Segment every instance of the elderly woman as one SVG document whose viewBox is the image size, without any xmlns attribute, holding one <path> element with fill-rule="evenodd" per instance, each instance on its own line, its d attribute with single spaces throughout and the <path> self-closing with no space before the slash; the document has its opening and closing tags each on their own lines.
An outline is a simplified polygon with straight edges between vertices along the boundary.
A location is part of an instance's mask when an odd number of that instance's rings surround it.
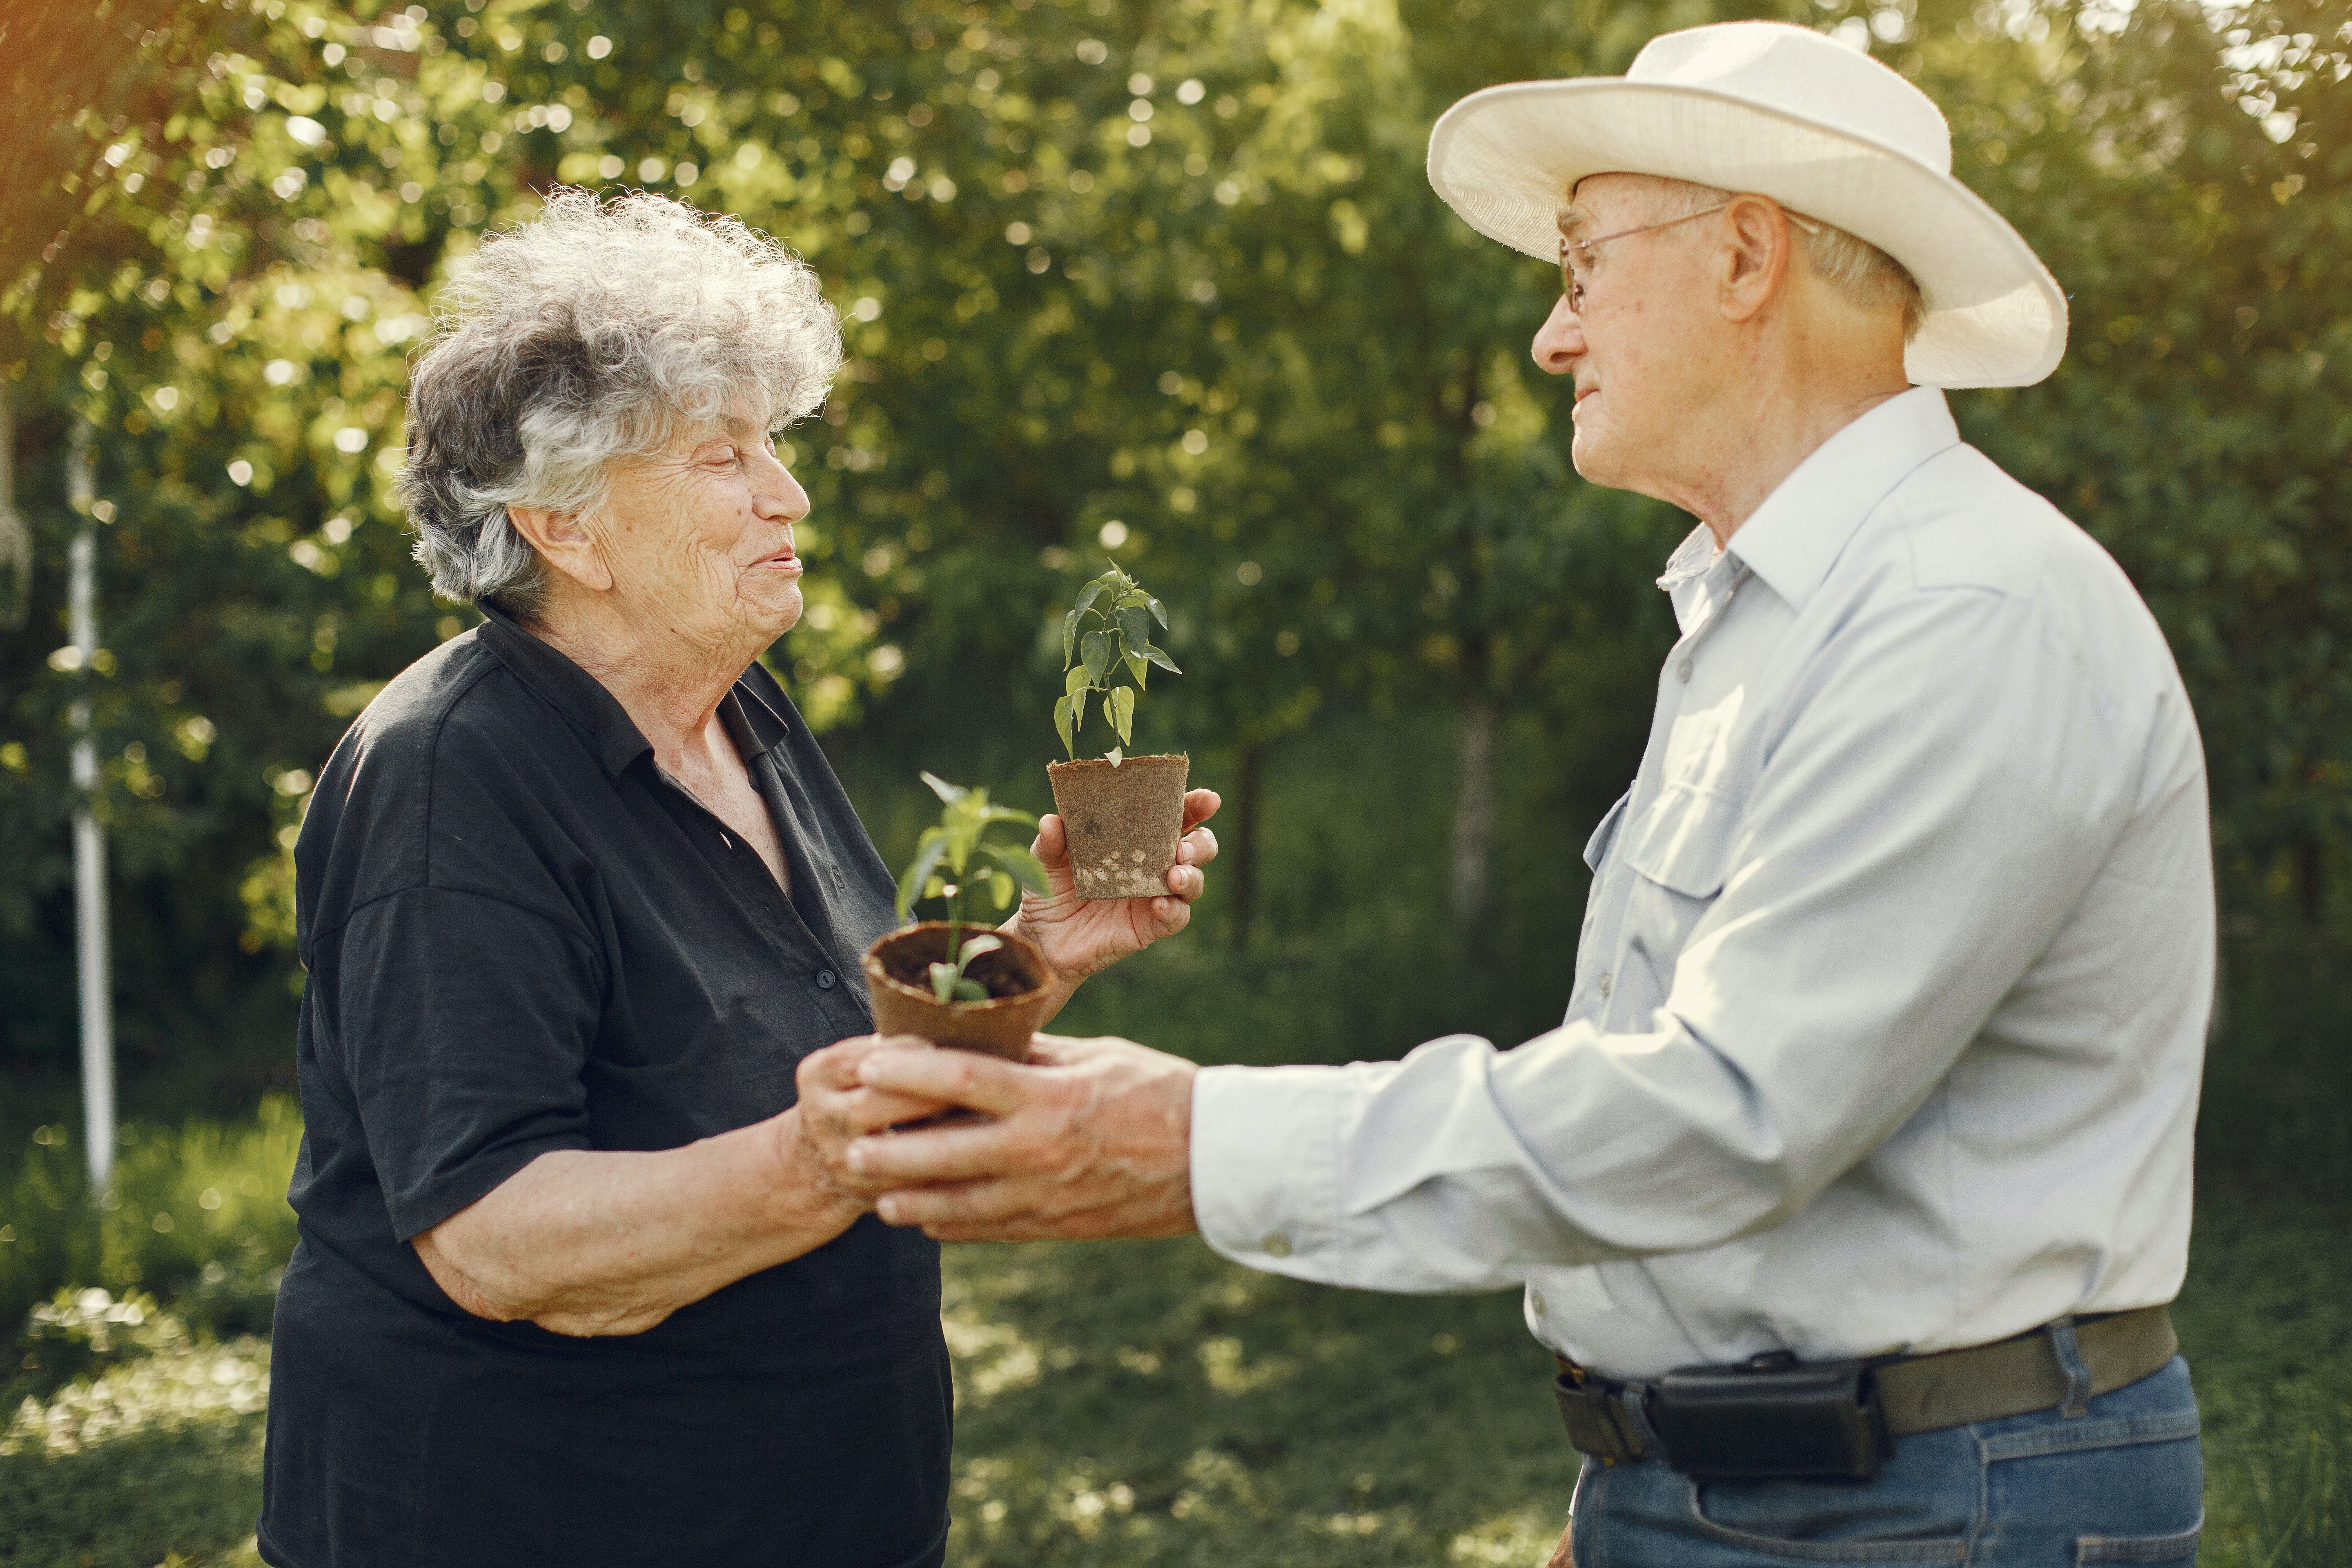
<svg viewBox="0 0 2352 1568">
<path fill-rule="evenodd" d="M 574 191 L 485 248 L 413 381 L 407 500 L 436 588 L 486 617 L 396 678 L 352 726 L 324 770 L 297 849 L 304 997 L 298 1057 L 307 1133 L 291 1193 L 301 1233 L 278 1301 L 260 1554 L 288 1568 L 519 1568 L 541 1563 L 924 1565 L 943 1557 L 950 1402 L 935 1244 L 880 1224 L 842 1154 L 848 1139 L 939 1108 L 859 1089 L 854 1079 L 873 1025 L 858 955 L 893 921 L 891 879 L 792 701 L 756 658 L 801 613 L 793 526 L 810 504 L 774 451 L 772 433 L 819 405 L 841 360 L 835 323 L 808 268 L 740 224 L 642 194 L 608 204 Z M 1191 831 L 1164 899 L 1085 904 L 1072 897 L 1058 820 L 1038 835 L 1055 895 L 1026 900 L 1012 923 L 1040 946 L 1065 995 L 1087 973 L 1184 925 L 1214 840 Z M 1187 826 L 1216 805 L 1196 791 Z"/>
</svg>

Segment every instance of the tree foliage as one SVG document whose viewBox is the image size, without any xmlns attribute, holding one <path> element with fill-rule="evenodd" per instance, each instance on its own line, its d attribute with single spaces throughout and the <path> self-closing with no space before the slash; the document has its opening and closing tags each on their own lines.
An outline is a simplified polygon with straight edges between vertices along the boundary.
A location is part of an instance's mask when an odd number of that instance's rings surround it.
<svg viewBox="0 0 2352 1568">
<path fill-rule="evenodd" d="M 1501 715 L 1535 710 L 1569 744 L 1637 746 L 1666 613 L 1646 584 L 1684 524 L 1661 506 L 1581 485 L 1566 465 L 1567 397 L 1524 354 L 1557 285 L 1553 269 L 1482 242 L 1434 200 L 1420 170 L 1430 122 L 1457 95 L 1501 79 L 1619 70 L 1654 31 L 1729 15 L 1801 16 L 1876 51 L 1947 105 L 1961 176 L 2014 218 L 2073 295 L 2074 351 L 2043 387 L 1954 399 L 1969 435 L 2105 542 L 2151 600 L 2185 668 L 2206 730 L 2231 900 L 2339 921 L 2348 830 L 2352 307 L 2335 264 L 2352 239 L 2352 110 L 2341 9 L 2312 0 L 2243 5 L 1695 0 L 474 0 L 438 8 L 285 0 L 220 6 L 112 0 L 75 36 L 47 14 L 16 68 L 53 70 L 60 129 L 18 143 L 0 284 L 0 369 L 17 416 L 17 500 L 35 534 L 30 617 L 0 639 L 1 1051 L 63 1052 L 68 707 L 93 700 L 127 967 L 171 974 L 125 1015 L 131 1053 L 278 1020 L 289 975 L 288 841 L 318 763 L 376 685 L 471 617 L 431 598 L 391 502 L 406 363 L 449 268 L 556 182 L 664 188 L 769 229 L 811 258 L 842 314 L 853 362 L 819 416 L 788 434 L 785 456 L 810 490 L 808 616 L 771 657 L 820 728 L 893 705 L 1001 694 L 1011 722 L 1064 695 L 1061 623 L 1114 550 L 1177 605 L 1162 636 L 1191 675 L 1147 721 L 1246 753 L 1341 703 L 1459 712 L 1467 761 Z M 67 447 L 78 420 L 94 436 L 105 651 L 85 670 L 61 657 Z M 1465 766 L 1464 868 L 1485 855 Z"/>
</svg>

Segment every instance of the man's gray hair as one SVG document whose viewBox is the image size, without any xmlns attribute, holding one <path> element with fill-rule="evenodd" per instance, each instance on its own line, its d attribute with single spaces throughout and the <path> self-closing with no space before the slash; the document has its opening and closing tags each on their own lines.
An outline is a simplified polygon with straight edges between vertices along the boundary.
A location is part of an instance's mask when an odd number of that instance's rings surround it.
<svg viewBox="0 0 2352 1568">
<path fill-rule="evenodd" d="M 819 406 L 843 362 L 839 325 L 811 267 L 735 217 L 712 216 L 665 196 L 637 191 L 606 202 L 582 189 L 558 189 L 537 219 L 490 237 L 443 295 L 434 340 L 415 366 L 409 397 L 409 455 L 399 493 L 419 534 L 415 552 L 443 598 L 486 602 L 526 618 L 545 600 L 547 568 L 506 515 L 509 503 L 569 514 L 591 510 L 602 500 L 613 459 L 662 450 L 683 427 L 709 425 L 746 410 L 775 432 Z"/>
<path fill-rule="evenodd" d="M 1790 209 L 1803 223 L 1791 223 L 1811 268 L 1839 298 L 1858 308 L 1870 310 L 1899 306 L 1906 342 L 1916 336 L 1927 312 L 1922 290 L 1910 271 L 1884 251 L 1843 229 Z M 1661 178 L 1661 184 L 1675 188 L 1689 203 L 1685 210 L 1693 213 L 1733 199 L 1734 192 L 1693 183 Z"/>
</svg>

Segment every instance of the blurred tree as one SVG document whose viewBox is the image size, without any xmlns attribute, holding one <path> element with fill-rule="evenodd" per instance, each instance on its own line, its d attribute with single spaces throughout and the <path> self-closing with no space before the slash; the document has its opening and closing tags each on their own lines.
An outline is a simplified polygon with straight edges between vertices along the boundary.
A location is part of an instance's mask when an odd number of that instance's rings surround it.
<svg viewBox="0 0 2352 1568">
<path fill-rule="evenodd" d="M 95 689 L 117 862 L 129 1065 L 194 1041 L 273 1040 L 288 1001 L 286 838 L 318 763 L 376 684 L 469 618 L 429 598 L 389 500 L 405 368 L 446 268 L 556 181 L 667 190 L 771 229 L 813 260 L 843 313 L 854 361 L 822 415 L 787 437 L 811 494 L 809 616 L 772 658 L 820 727 L 886 708 L 953 708 L 1048 757 L 1058 612 L 1113 553 L 1163 592 L 1186 678 L 1144 728 L 1233 768 L 1234 879 L 1247 885 L 1255 759 L 1336 703 L 1455 715 L 1454 915 L 1471 952 L 1482 929 L 1500 720 L 1532 714 L 1563 817 L 1589 817 L 1638 739 L 1666 612 L 1645 585 L 1684 525 L 1658 506 L 1581 486 L 1566 467 L 1564 399 L 1523 357 L 1557 283 L 1549 268 L 1479 242 L 1429 194 L 1420 168 L 1430 121 L 1457 95 L 1499 79 L 1620 69 L 1651 32 L 1727 15 L 1804 15 L 1915 75 L 1952 113 L 1961 175 L 2013 216 L 2075 297 L 2074 353 L 2044 387 L 1955 397 L 1971 436 L 2099 534 L 2141 583 L 2178 648 L 2208 731 L 2230 897 L 2340 921 L 2347 836 L 2347 295 L 2330 266 L 2352 230 L 2344 22 L 2318 0 L 2108 5 L 1428 0 L 465 0 L 463 6 L 110 0 L 98 11 L 6 10 L 15 122 L 0 300 L 21 507 L 37 545 L 28 621 L 0 638 L 0 1051 L 64 1058 L 65 706 Z M 63 431 L 77 415 L 98 428 L 107 651 L 86 670 L 60 658 Z"/>
</svg>

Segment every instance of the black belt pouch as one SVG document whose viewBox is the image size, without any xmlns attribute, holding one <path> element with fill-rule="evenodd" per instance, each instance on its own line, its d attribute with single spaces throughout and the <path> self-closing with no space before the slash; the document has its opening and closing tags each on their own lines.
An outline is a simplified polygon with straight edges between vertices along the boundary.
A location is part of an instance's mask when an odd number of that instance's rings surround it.
<svg viewBox="0 0 2352 1568">
<path fill-rule="evenodd" d="M 1672 1371 L 1653 1386 L 1646 1412 L 1672 1468 L 1700 1480 L 1788 1479 L 1874 1480 L 1893 1448 L 1866 1362 L 1803 1363 L 1775 1357 L 1733 1366 L 1694 1366 Z"/>
</svg>

